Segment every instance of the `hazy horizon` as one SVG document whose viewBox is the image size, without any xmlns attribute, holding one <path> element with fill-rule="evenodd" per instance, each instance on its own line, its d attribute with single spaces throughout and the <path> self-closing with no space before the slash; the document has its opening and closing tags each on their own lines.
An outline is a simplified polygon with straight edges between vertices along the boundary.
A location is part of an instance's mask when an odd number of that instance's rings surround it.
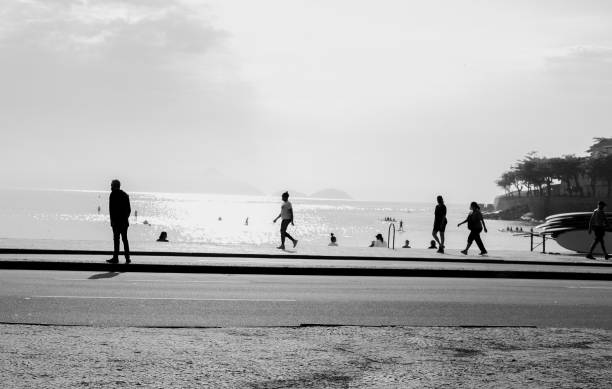
<svg viewBox="0 0 612 389">
<path fill-rule="evenodd" d="M 583 154 L 595 137 L 612 134 L 612 2 L 602 0 L 584 1 L 379 1 L 339 1 L 139 0 L 99 2 L 80 0 L 43 1 L 4 1 L 0 6 L 0 122 L 2 128 L 0 187 L 106 189 L 111 179 L 119 178 L 132 191 L 189 192 L 207 191 L 217 178 L 211 171 L 269 194 L 288 187 L 308 194 L 326 188 L 339 188 L 359 200 L 432 201 L 438 193 L 454 204 L 474 200 L 489 203 L 503 191 L 493 183 L 501 173 L 530 151 L 537 150 L 543 155 Z"/>
</svg>

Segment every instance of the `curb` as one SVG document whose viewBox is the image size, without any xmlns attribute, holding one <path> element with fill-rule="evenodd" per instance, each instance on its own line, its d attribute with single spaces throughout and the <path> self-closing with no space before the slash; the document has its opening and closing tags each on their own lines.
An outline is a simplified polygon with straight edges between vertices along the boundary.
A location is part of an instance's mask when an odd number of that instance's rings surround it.
<svg viewBox="0 0 612 389">
<path fill-rule="evenodd" d="M 438 258 L 406 257 L 349 256 L 325 255 L 293 254 L 260 254 L 238 253 L 221 253 L 187 252 L 134 251 L 130 252 L 132 257 L 142 256 L 163 257 L 199 257 L 204 258 L 208 257 L 223 258 L 251 258 L 274 259 L 301 259 L 324 260 L 390 261 L 411 262 L 461 263 L 500 264 L 535 265 L 558 266 L 570 266 L 593 267 L 612 266 L 612 261 L 584 262 L 566 262 L 509 260 L 486 258 L 473 258 L 469 257 L 459 258 L 446 258 L 442 256 Z M 113 256 L 113 251 L 93 250 L 64 250 L 42 249 L 22 249 L 0 248 L 0 254 L 35 255 L 94 255 Z"/>
<path fill-rule="evenodd" d="M 324 268 L 318 267 L 238 266 L 190 265 L 140 264 L 133 264 L 127 265 L 119 264 L 69 262 L 28 261 L 0 261 L 0 269 L 23 270 L 91 271 L 99 271 L 171 273 L 248 274 L 342 276 L 402 277 L 437 277 L 460 278 L 498 278 L 531 279 L 586 280 L 612 281 L 612 273 L 567 272 L 553 271 L 525 271 L 516 270 L 505 271 L 483 270 L 440 269 L 367 268 L 329 267 Z"/>
</svg>

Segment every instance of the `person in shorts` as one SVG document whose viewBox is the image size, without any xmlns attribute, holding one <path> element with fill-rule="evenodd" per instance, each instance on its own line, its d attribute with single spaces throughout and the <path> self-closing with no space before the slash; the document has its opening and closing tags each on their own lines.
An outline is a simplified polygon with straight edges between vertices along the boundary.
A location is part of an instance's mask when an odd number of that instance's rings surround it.
<svg viewBox="0 0 612 389">
<path fill-rule="evenodd" d="M 604 240 L 606 230 L 609 226 L 609 224 L 604 210 L 606 206 L 606 202 L 600 201 L 598 203 L 598 208 L 594 210 L 590 220 L 589 225 L 588 233 L 590 234 L 594 231 L 595 238 L 592 244 L 589 252 L 586 257 L 590 259 L 595 259 L 593 256 L 593 252 L 598 243 L 601 244 L 602 250 L 604 254 L 604 259 L 610 259 L 610 255 L 608 255 L 605 245 Z"/>
<path fill-rule="evenodd" d="M 433 238 L 437 242 L 439 247 L 437 251 L 439 253 L 444 253 L 445 244 L 445 229 L 447 224 L 447 220 L 446 216 L 447 212 L 447 209 L 444 203 L 443 197 L 439 195 L 437 198 L 437 204 L 435 208 L 434 217 L 434 222 L 432 234 Z"/>
<path fill-rule="evenodd" d="M 282 219 L 281 224 L 280 232 L 281 238 L 281 245 L 276 248 L 283 250 L 285 249 L 285 239 L 288 238 L 293 242 L 293 247 L 295 248 L 299 240 L 293 238 L 288 232 L 287 234 L 287 228 L 289 224 L 294 225 L 294 217 L 291 203 L 288 201 L 289 197 L 288 191 L 282 194 L 282 199 L 283 203 L 281 206 L 281 211 L 279 215 L 274 219 L 274 224 L 280 218 Z"/>
</svg>

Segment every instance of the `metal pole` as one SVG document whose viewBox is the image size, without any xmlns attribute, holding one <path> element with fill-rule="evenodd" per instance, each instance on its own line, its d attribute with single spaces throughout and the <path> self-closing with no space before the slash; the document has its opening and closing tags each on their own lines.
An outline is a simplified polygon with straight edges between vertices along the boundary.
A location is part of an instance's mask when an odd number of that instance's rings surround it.
<svg viewBox="0 0 612 389">
<path fill-rule="evenodd" d="M 546 253 L 546 236 L 544 233 L 543 237 L 542 248 L 542 253 Z"/>
<path fill-rule="evenodd" d="M 533 251 L 533 228 L 531 228 L 530 233 L 530 251 Z"/>
<path fill-rule="evenodd" d="M 391 236 L 391 227 L 393 227 L 393 249 L 394 251 L 395 241 L 395 235 L 396 235 L 395 231 L 395 227 L 394 223 L 390 223 L 388 230 L 388 238 L 387 242 L 388 244 L 388 248 L 390 248 Z"/>
</svg>

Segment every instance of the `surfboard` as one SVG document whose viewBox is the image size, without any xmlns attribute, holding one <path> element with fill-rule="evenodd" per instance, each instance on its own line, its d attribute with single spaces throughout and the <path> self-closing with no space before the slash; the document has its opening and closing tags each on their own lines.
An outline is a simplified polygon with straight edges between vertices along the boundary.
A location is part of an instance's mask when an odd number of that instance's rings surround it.
<svg viewBox="0 0 612 389">
<path fill-rule="evenodd" d="M 594 239 L 594 234 L 588 234 L 588 230 L 573 230 L 558 234 L 555 239 L 558 244 L 566 249 L 582 253 L 588 253 L 589 250 Z M 604 238 L 605 245 L 609 251 L 612 246 L 612 233 L 607 233 Z M 594 251 L 594 254 L 603 254 L 601 247 L 602 246 L 598 244 Z"/>
<path fill-rule="evenodd" d="M 533 231 L 552 235 L 559 245 L 569 250 L 581 253 L 587 253 L 594 240 L 594 234 L 588 234 L 588 227 L 592 212 L 575 212 L 573 213 L 568 213 L 552 215 L 546 218 L 544 223 L 535 227 Z M 612 232 L 608 232 L 605 236 L 604 241 L 607 248 L 612 248 Z M 604 254 L 599 244 L 595 249 L 594 254 Z M 612 227 L 612 213 L 606 213 L 607 218 Z"/>
</svg>

